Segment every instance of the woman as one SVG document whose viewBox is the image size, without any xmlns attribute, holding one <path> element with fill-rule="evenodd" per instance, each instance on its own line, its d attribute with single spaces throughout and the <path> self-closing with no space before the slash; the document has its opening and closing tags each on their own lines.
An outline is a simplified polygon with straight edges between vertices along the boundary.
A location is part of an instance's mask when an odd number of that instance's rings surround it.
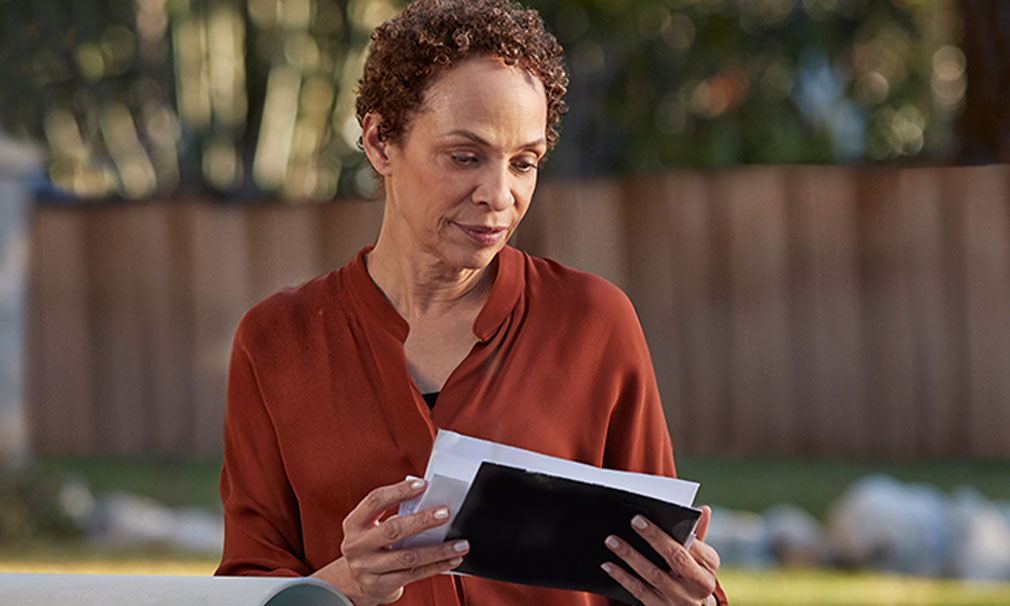
<svg viewBox="0 0 1010 606">
<path fill-rule="evenodd" d="M 236 333 L 230 372 L 221 491 L 226 513 L 226 540 L 220 574 L 312 575 L 332 583 L 359 606 L 383 603 L 588 605 L 607 603 L 601 596 L 508 584 L 479 578 L 439 575 L 458 565 L 470 548 L 465 540 L 420 548 L 391 549 L 396 540 L 446 522 L 448 511 L 437 509 L 398 518 L 387 513 L 424 490 L 423 482 L 401 481 L 406 475 L 422 475 L 437 427 L 601 466 L 674 476 L 671 447 L 644 338 L 632 307 L 622 292 L 598 278 L 529 256 L 505 245 L 529 207 L 541 162 L 556 140 L 567 80 L 560 47 L 536 15 L 505 0 L 418 0 L 374 32 L 357 103 L 364 151 L 381 180 L 386 200 L 379 239 L 343 268 L 258 303 L 245 315 Z M 646 604 L 715 604 L 717 553 L 699 540 L 687 551 L 644 518 L 628 522 L 669 560 L 669 570 L 659 570 L 615 536 L 607 537 L 615 558 L 603 570 Z M 625 568 L 637 571 L 649 584 L 632 577 Z"/>
</svg>

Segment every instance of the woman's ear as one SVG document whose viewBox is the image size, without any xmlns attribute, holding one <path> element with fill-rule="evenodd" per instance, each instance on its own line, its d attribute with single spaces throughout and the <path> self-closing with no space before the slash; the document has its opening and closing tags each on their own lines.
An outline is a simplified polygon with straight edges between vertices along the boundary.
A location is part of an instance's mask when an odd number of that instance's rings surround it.
<svg viewBox="0 0 1010 606">
<path fill-rule="evenodd" d="M 390 143 L 382 138 L 380 132 L 381 116 L 374 112 L 368 112 L 362 120 L 362 145 L 369 161 L 376 172 L 383 176 L 388 176 L 390 168 L 390 161 L 388 151 Z"/>
</svg>

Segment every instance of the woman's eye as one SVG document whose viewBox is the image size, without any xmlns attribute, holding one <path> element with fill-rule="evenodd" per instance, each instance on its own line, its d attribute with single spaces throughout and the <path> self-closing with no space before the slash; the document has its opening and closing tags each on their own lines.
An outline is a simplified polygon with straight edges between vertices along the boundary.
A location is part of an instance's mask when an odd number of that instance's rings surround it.
<svg viewBox="0 0 1010 606">
<path fill-rule="evenodd" d="M 469 165 L 473 164 L 477 162 L 477 157 L 471 154 L 453 154 L 451 157 L 454 162 L 461 165 Z"/>
<path fill-rule="evenodd" d="M 537 163 L 523 160 L 513 162 L 514 169 L 522 173 L 527 173 L 533 170 L 537 169 Z"/>
</svg>

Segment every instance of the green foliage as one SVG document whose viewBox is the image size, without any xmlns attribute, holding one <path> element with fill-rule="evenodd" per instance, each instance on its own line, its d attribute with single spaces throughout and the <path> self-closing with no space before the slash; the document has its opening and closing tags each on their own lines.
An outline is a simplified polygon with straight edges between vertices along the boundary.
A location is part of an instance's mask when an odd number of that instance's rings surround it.
<svg viewBox="0 0 1010 606">
<path fill-rule="evenodd" d="M 79 197 L 148 197 L 186 191 L 211 191 L 230 198 L 328 199 L 336 194 L 367 195 L 374 184 L 363 157 L 355 148 L 354 92 L 369 31 L 402 4 L 403 0 L 177 0 L 146 2 L 127 0 L 0 0 L 0 129 L 41 142 L 48 151 L 48 174 L 55 187 Z M 566 48 L 572 80 L 562 139 L 548 167 L 549 174 L 581 176 L 682 167 L 718 167 L 744 163 L 809 163 L 944 160 L 957 150 L 952 124 L 964 96 L 964 54 L 952 44 L 957 21 L 952 0 L 531 0 Z"/>
<path fill-rule="evenodd" d="M 36 473 L 31 471 L 17 472 L 0 469 L 0 544 L 22 544 L 28 541 L 41 539 L 63 539 L 74 538 L 80 535 L 80 531 L 73 522 L 62 510 L 59 505 L 59 480 L 53 475 Z"/>
<path fill-rule="evenodd" d="M 667 167 L 716 167 L 747 163 L 822 163 L 883 161 L 906 157 L 943 159 L 955 150 L 950 127 L 963 91 L 963 56 L 949 44 L 954 19 L 947 3 L 932 0 L 880 2 L 864 0 L 628 0 L 619 3 L 588 0 L 533 0 L 566 48 L 572 77 L 571 106 L 556 161 L 563 172 L 576 175 L 663 169 Z M 939 98 L 934 88 L 950 94 Z"/>
<path fill-rule="evenodd" d="M 48 152 L 48 175 L 56 188 L 84 198 L 122 197 L 143 198 L 189 191 L 212 192 L 231 198 L 262 198 L 263 194 L 302 199 L 327 199 L 342 188 L 351 193 L 370 181 L 362 156 L 353 148 L 356 137 L 347 127 L 353 104 L 353 92 L 369 31 L 394 10 L 385 0 L 179 0 L 144 2 L 128 0 L 40 0 L 33 2 L 0 1 L 0 130 L 43 143 Z"/>
</svg>

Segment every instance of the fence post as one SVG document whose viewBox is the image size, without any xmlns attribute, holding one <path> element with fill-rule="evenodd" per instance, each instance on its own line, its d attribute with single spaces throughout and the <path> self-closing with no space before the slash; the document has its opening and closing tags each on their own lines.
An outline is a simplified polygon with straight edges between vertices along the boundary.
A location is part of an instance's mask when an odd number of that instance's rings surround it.
<svg viewBox="0 0 1010 606">
<path fill-rule="evenodd" d="M 29 450 L 24 394 L 23 360 L 24 356 L 25 298 L 28 257 L 28 217 L 31 200 L 28 180 L 39 164 L 38 155 L 33 149 L 0 136 L 0 468 L 15 468 L 21 466 L 27 461 Z"/>
</svg>

